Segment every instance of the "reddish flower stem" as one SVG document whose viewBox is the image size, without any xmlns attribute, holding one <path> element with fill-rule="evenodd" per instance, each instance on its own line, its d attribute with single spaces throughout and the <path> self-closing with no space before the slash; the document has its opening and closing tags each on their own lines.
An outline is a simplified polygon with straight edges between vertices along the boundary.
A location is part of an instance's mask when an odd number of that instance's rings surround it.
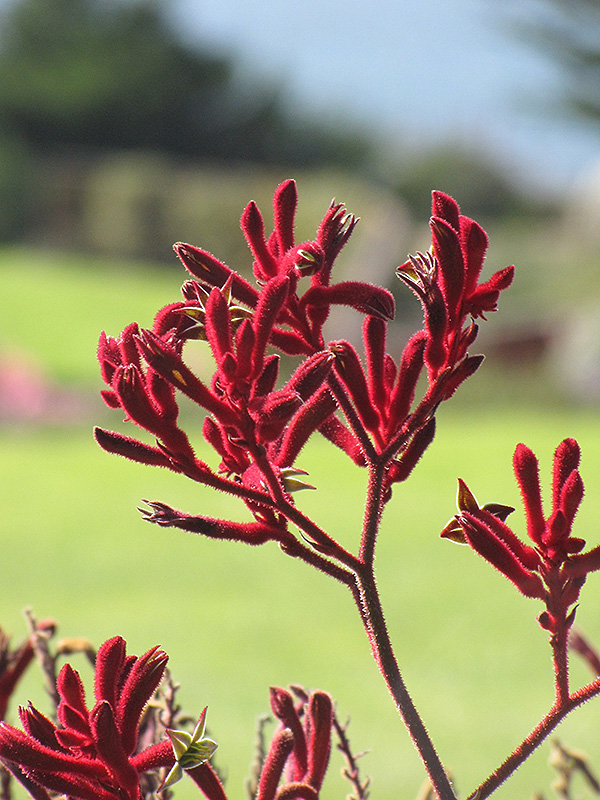
<svg viewBox="0 0 600 800">
<path fill-rule="evenodd" d="M 600 693 L 600 678 L 568 697 L 564 703 L 556 703 L 537 726 L 501 765 L 473 792 L 469 796 L 466 800 L 484 800 L 492 794 L 507 778 L 511 776 L 569 713 L 596 695 Z"/>
<path fill-rule="evenodd" d="M 372 568 L 374 557 L 377 534 L 383 508 L 382 491 L 385 472 L 385 462 L 381 461 L 374 466 L 370 467 L 363 530 L 361 541 L 359 556 L 362 563 Z"/>
<path fill-rule="evenodd" d="M 407 689 L 400 672 L 388 633 L 372 568 L 364 566 L 357 577 L 360 593 L 360 601 L 363 608 L 361 614 L 374 656 L 394 701 L 425 767 L 436 795 L 441 800 L 456 800 L 456 796 L 430 737 Z"/>
<path fill-rule="evenodd" d="M 329 386 L 335 398 L 339 404 L 352 430 L 359 441 L 364 453 L 365 457 L 369 463 L 373 463 L 377 458 L 377 454 L 369 436 L 362 423 L 342 384 L 332 370 L 329 375 Z"/>
</svg>

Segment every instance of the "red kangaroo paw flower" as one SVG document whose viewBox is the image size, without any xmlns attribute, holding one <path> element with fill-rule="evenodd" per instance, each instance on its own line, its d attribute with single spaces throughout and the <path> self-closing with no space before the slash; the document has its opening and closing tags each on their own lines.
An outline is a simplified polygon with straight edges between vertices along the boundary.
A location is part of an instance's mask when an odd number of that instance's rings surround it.
<svg viewBox="0 0 600 800">
<path fill-rule="evenodd" d="M 560 507 L 563 487 L 565 483 L 573 471 L 578 469 L 580 462 L 580 450 L 577 442 L 573 438 L 564 440 L 559 445 L 554 453 L 552 498 L 553 508 L 556 509 Z"/>
<path fill-rule="evenodd" d="M 468 378 L 476 372 L 484 361 L 484 355 L 475 355 L 473 356 L 466 356 L 462 361 L 457 364 L 447 378 L 445 378 L 443 385 L 443 398 L 446 400 L 450 398 L 461 384 Z"/>
<path fill-rule="evenodd" d="M 216 362 L 219 363 L 226 353 L 233 353 L 233 342 L 231 328 L 231 319 L 227 302 L 220 289 L 216 287 L 211 292 L 206 304 L 206 319 L 205 323 L 207 338 L 213 353 Z"/>
<path fill-rule="evenodd" d="M 366 314 L 379 317 L 386 320 L 393 320 L 395 313 L 395 304 L 393 296 L 388 290 L 365 283 L 351 281 L 347 281 L 327 286 L 312 286 L 303 296 L 301 302 L 302 307 L 310 306 L 337 305 L 346 305 Z"/>
<path fill-rule="evenodd" d="M 259 397 L 264 396 L 274 391 L 279 373 L 279 365 L 280 359 L 278 355 L 273 354 L 264 359 L 262 371 L 254 381 L 254 388 L 253 395 Z"/>
<path fill-rule="evenodd" d="M 66 727 L 72 727 L 89 735 L 90 731 L 88 722 L 84 688 L 78 673 L 67 663 L 62 669 L 57 678 L 57 690 L 61 698 L 57 711 L 58 720 Z"/>
<path fill-rule="evenodd" d="M 255 314 L 254 321 L 255 343 L 253 355 L 253 377 L 258 376 L 262 370 L 265 358 L 265 350 L 270 338 L 276 318 L 283 306 L 288 295 L 290 282 L 289 277 L 276 277 L 269 281 L 262 291 Z"/>
<path fill-rule="evenodd" d="M 243 320 L 236 333 L 235 339 L 236 351 L 237 373 L 237 379 L 241 381 L 249 379 L 252 373 L 253 365 L 252 357 L 255 345 L 255 338 L 253 326 L 250 320 Z"/>
<path fill-rule="evenodd" d="M 144 501 L 150 507 L 150 511 L 140 508 L 144 520 L 166 527 L 172 527 L 213 538 L 238 541 L 253 545 L 258 545 L 270 541 L 285 541 L 291 537 L 285 530 L 259 522 L 239 523 L 203 516 L 195 516 L 176 511 L 167 505 L 156 501 Z"/>
<path fill-rule="evenodd" d="M 495 273 L 489 280 L 475 288 L 465 300 L 464 307 L 464 311 L 469 314 L 474 318 L 483 317 L 485 312 L 493 312 L 497 310 L 497 304 L 500 292 L 510 286 L 514 277 L 514 266 L 510 266 Z"/>
<path fill-rule="evenodd" d="M 118 688 L 114 678 L 121 675 L 126 662 L 126 642 L 122 637 L 116 636 L 103 643 L 97 652 L 94 688 L 95 697 L 97 702 L 106 701 L 116 709 Z"/>
<path fill-rule="evenodd" d="M 256 414 L 250 413 L 255 417 L 257 437 L 264 442 L 270 442 L 278 437 L 296 411 L 302 404 L 302 399 L 297 393 L 288 391 L 284 389 L 269 395 Z"/>
<path fill-rule="evenodd" d="M 232 275 L 232 293 L 234 297 L 252 308 L 257 305 L 259 294 L 253 286 L 232 270 L 209 253 L 191 245 L 182 243 L 176 243 L 173 248 L 184 266 L 193 276 L 210 285 L 222 287 Z"/>
<path fill-rule="evenodd" d="M 324 387 L 304 403 L 299 409 L 288 425 L 277 448 L 276 462 L 279 467 L 291 466 L 311 435 L 325 423 L 337 409 L 337 403 L 328 388 Z"/>
<path fill-rule="evenodd" d="M 585 553 L 581 554 L 571 555 L 561 569 L 565 575 L 576 578 L 585 576 L 590 572 L 600 570 L 600 545 Z"/>
<path fill-rule="evenodd" d="M 322 248 L 326 256 L 326 263 L 324 272 L 320 273 L 316 280 L 321 285 L 326 285 L 329 281 L 329 274 L 335 259 L 350 237 L 358 221 L 354 215 L 349 213 L 343 204 L 337 204 L 333 200 L 317 232 L 316 241 Z"/>
<path fill-rule="evenodd" d="M 327 378 L 334 363 L 334 354 L 329 351 L 323 351 L 317 353 L 310 357 L 300 364 L 286 385 L 287 390 L 295 392 L 305 401 L 309 400 L 314 394 L 326 384 Z"/>
<path fill-rule="evenodd" d="M 158 409 L 154 406 L 147 393 L 144 380 L 137 366 L 128 365 L 117 368 L 113 378 L 113 389 L 129 419 L 141 427 L 159 436 L 163 429 Z"/>
<path fill-rule="evenodd" d="M 333 722 L 333 709 L 331 697 L 323 692 L 313 692 L 310 697 L 308 711 L 309 730 L 308 753 L 308 768 L 304 780 L 316 790 L 320 790 L 328 766 L 331 746 L 331 730 Z"/>
<path fill-rule="evenodd" d="M 459 522 L 470 545 L 491 564 L 515 584 L 521 593 L 528 597 L 544 599 L 545 593 L 544 587 L 540 577 L 524 567 L 516 556 L 505 543 L 501 541 L 487 525 L 466 511 L 461 516 Z"/>
<path fill-rule="evenodd" d="M 287 760 L 292 751 L 294 744 L 294 738 L 292 732 L 288 729 L 284 729 L 275 735 L 268 752 L 263 766 L 261 772 L 256 798 L 256 800 L 274 800 Z"/>
<path fill-rule="evenodd" d="M 439 266 L 442 292 L 446 306 L 449 324 L 454 324 L 458 317 L 463 293 L 464 275 L 465 270 L 459 238 L 458 229 L 454 229 L 449 223 L 442 219 L 435 217 L 431 217 L 430 224 L 432 232 L 433 252 Z"/>
<path fill-rule="evenodd" d="M 465 267 L 464 297 L 469 297 L 476 290 L 488 245 L 488 238 L 485 232 L 475 221 L 461 215 L 459 223 L 460 227 L 459 234 Z"/>
<path fill-rule="evenodd" d="M 155 647 L 134 661 L 121 689 L 115 710 L 115 719 L 121 734 L 123 747 L 128 756 L 132 754 L 137 743 L 137 729 L 142 711 L 162 679 L 168 658 L 167 653 Z"/>
<path fill-rule="evenodd" d="M 53 749 L 57 748 L 57 739 L 56 735 L 57 729 L 55 724 L 30 704 L 26 708 L 22 707 L 19 708 L 19 717 L 26 732 L 41 744 Z"/>
<path fill-rule="evenodd" d="M 209 763 L 206 762 L 186 771 L 191 778 L 200 788 L 208 800 L 227 800 L 223 786 L 217 774 L 214 769 Z"/>
<path fill-rule="evenodd" d="M 359 357 L 355 350 L 349 342 L 339 341 L 330 344 L 330 349 L 335 357 L 334 368 L 344 383 L 363 423 L 368 430 L 373 431 L 379 430 L 379 416 L 371 403 L 367 383 Z"/>
<path fill-rule="evenodd" d="M 105 701 L 101 701 L 93 710 L 90 716 L 91 725 L 98 754 L 118 782 L 119 786 L 126 791 L 131 800 L 137 800 L 139 790 L 137 772 L 129 762 L 128 755 L 124 749 L 120 733 L 117 727 L 111 705 Z"/>
<path fill-rule="evenodd" d="M 514 510 L 509 507 L 492 504 L 487 504 L 483 508 L 470 512 L 474 518 L 478 519 L 489 528 L 500 541 L 504 543 L 522 564 L 529 570 L 538 571 L 541 566 L 541 560 L 537 550 L 523 543 L 503 520 L 502 516 L 507 515 Z M 491 510 L 490 506 L 494 509 L 499 508 L 501 512 Z"/>
<path fill-rule="evenodd" d="M 538 461 L 533 452 L 523 444 L 519 444 L 515 450 L 513 464 L 516 477 L 521 490 L 527 521 L 527 530 L 529 538 L 537 545 L 541 545 L 546 525 L 542 506 L 540 486 Z"/>
<path fill-rule="evenodd" d="M 386 385 L 384 370 L 386 339 L 386 327 L 382 318 L 367 316 L 363 325 L 363 336 L 365 344 L 365 351 L 369 380 L 369 392 L 372 404 L 379 412 L 384 419 L 389 396 Z"/>
<path fill-rule="evenodd" d="M 162 451 L 119 433 L 95 427 L 94 436 L 97 442 L 105 451 L 122 456 L 136 462 L 153 466 L 165 467 L 177 472 L 181 471 Z"/>
<path fill-rule="evenodd" d="M 294 246 L 294 222 L 298 199 L 296 184 L 294 180 L 288 180 L 279 185 L 274 195 L 273 203 L 274 211 L 274 223 L 279 255 L 283 254 Z"/>
<path fill-rule="evenodd" d="M 435 417 L 433 417 L 421 428 L 416 432 L 402 452 L 397 458 L 390 468 L 389 478 L 391 483 L 401 482 L 407 479 L 433 440 L 435 435 L 436 425 Z"/>
<path fill-rule="evenodd" d="M 359 466 L 365 466 L 367 462 L 361 446 L 354 434 L 335 416 L 331 415 L 319 428 L 319 432 L 326 438 L 346 453 L 350 457 L 353 462 Z"/>
<path fill-rule="evenodd" d="M 148 364 L 160 375 L 187 396 L 226 424 L 235 424 L 237 418 L 231 408 L 206 387 L 185 364 L 177 352 L 149 330 L 145 330 L 140 333 L 139 346 L 141 351 Z"/>
<path fill-rule="evenodd" d="M 296 768 L 299 772 L 299 777 L 304 776 L 307 768 L 308 758 L 307 744 L 303 728 L 291 694 L 287 690 L 277 687 L 270 687 L 270 694 L 271 708 L 274 714 L 282 723 L 287 728 L 293 733 L 293 745 L 294 757 Z"/>
<path fill-rule="evenodd" d="M 411 337 L 402 354 L 396 384 L 392 391 L 389 401 L 388 435 L 392 435 L 401 425 L 409 414 L 414 398 L 417 383 L 422 370 L 426 340 L 426 335 L 424 331 L 419 331 Z"/>
<path fill-rule="evenodd" d="M 569 528 L 572 526 L 575 516 L 583 498 L 584 490 L 583 482 L 579 473 L 577 470 L 573 470 L 562 486 L 560 498 L 560 507 L 567 521 Z"/>
<path fill-rule="evenodd" d="M 460 208 L 454 199 L 445 193 L 438 191 L 432 191 L 432 209 L 431 216 L 437 217 L 446 221 L 454 230 L 458 231 L 460 227 L 459 219 L 460 217 Z"/>
<path fill-rule="evenodd" d="M 260 210 L 252 200 L 246 207 L 242 215 L 240 225 L 255 258 L 254 273 L 258 281 L 267 281 L 277 275 L 278 270 L 277 261 L 267 246 L 263 219 Z"/>
</svg>

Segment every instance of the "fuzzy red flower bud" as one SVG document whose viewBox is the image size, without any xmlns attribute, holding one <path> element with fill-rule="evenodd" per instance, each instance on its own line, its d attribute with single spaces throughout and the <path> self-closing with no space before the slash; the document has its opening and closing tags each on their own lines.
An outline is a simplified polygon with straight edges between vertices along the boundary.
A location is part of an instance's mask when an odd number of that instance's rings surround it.
<svg viewBox="0 0 600 800">
<path fill-rule="evenodd" d="M 303 779 L 316 790 L 320 790 L 328 766 L 331 742 L 331 731 L 333 720 L 333 709 L 331 697 L 324 692 L 313 692 L 309 699 L 308 714 L 309 721 L 308 762 L 307 772 Z"/>
<path fill-rule="evenodd" d="M 561 504 L 561 498 L 563 487 L 572 472 L 578 469 L 580 461 L 580 451 L 579 446 L 575 439 L 570 438 L 565 440 L 559 444 L 554 454 L 553 475 L 553 491 L 552 496 L 553 508 L 558 509 Z"/>
<path fill-rule="evenodd" d="M 583 498 L 584 490 L 583 482 L 579 473 L 577 470 L 573 470 L 563 485 L 560 498 L 560 507 L 570 528 L 580 504 Z"/>
<path fill-rule="evenodd" d="M 600 570 L 600 545 L 583 554 L 578 554 L 570 556 L 562 568 L 564 574 L 573 577 L 582 577 L 593 571 Z"/>
<path fill-rule="evenodd" d="M 279 185 L 273 197 L 274 218 L 274 223 L 277 240 L 277 248 L 280 255 L 286 252 L 294 246 L 294 222 L 298 198 L 296 184 L 294 180 L 288 180 Z"/>
<path fill-rule="evenodd" d="M 465 264 L 465 276 L 464 293 L 468 298 L 476 289 L 488 244 L 488 238 L 485 232 L 475 221 L 461 215 L 459 224 L 460 228 L 459 232 L 461 247 Z"/>
<path fill-rule="evenodd" d="M 446 400 L 450 398 L 461 384 L 476 372 L 484 361 L 484 355 L 476 355 L 472 356 L 466 356 L 462 361 L 457 364 L 447 378 L 445 378 L 443 385 L 443 398 Z"/>
<path fill-rule="evenodd" d="M 362 365 L 357 353 L 349 342 L 339 341 L 330 344 L 330 349 L 335 356 L 335 369 L 343 381 L 366 428 L 371 431 L 377 431 L 379 424 L 379 417 L 371 402 L 368 388 Z"/>
<path fill-rule="evenodd" d="M 543 599 L 545 595 L 544 587 L 540 577 L 527 569 L 505 543 L 501 541 L 487 525 L 467 512 L 463 512 L 459 521 L 466 537 L 470 545 L 491 564 L 515 584 L 521 593 L 528 597 Z"/>
<path fill-rule="evenodd" d="M 150 507 L 150 511 L 140 508 L 144 520 L 165 527 L 171 527 L 213 538 L 238 541 L 253 545 L 259 545 L 271 540 L 280 541 L 285 541 L 291 537 L 284 529 L 274 527 L 261 522 L 240 523 L 203 516 L 189 515 L 178 511 L 165 504 L 155 501 L 144 501 Z"/>
<path fill-rule="evenodd" d="M 227 280 L 231 277 L 232 281 L 232 292 L 233 296 L 250 307 L 254 307 L 258 300 L 259 294 L 253 286 L 232 270 L 209 253 L 201 249 L 188 244 L 179 242 L 172 246 L 187 271 L 201 281 L 210 285 L 220 287 L 226 284 Z"/>
<path fill-rule="evenodd" d="M 97 442 L 105 451 L 122 456 L 136 462 L 153 466 L 165 467 L 180 472 L 179 468 L 159 449 L 148 445 L 130 437 L 95 426 L 93 435 Z"/>
<path fill-rule="evenodd" d="M 454 229 L 449 223 L 442 219 L 435 217 L 431 217 L 430 224 L 432 232 L 433 252 L 438 263 L 441 277 L 442 290 L 450 324 L 454 322 L 458 315 L 463 291 L 464 275 L 464 265 L 458 233 L 458 229 Z"/>
<path fill-rule="evenodd" d="M 354 434 L 335 416 L 331 414 L 319 428 L 320 433 L 326 438 L 346 453 L 350 457 L 353 462 L 359 466 L 365 466 L 367 462 L 362 447 Z"/>
<path fill-rule="evenodd" d="M 516 477 L 520 487 L 527 518 L 527 531 L 530 539 L 537 545 L 541 545 L 544 532 L 546 527 L 541 498 L 538 461 L 533 452 L 522 443 L 516 447 L 513 459 L 513 464 Z"/>
<path fill-rule="evenodd" d="M 433 440 L 435 435 L 436 427 L 435 417 L 432 417 L 426 424 L 417 431 L 403 450 L 391 467 L 389 476 L 391 481 L 395 482 L 401 482 L 407 479 Z"/>
<path fill-rule="evenodd" d="M 267 247 L 263 218 L 255 202 L 251 201 L 246 207 L 242 215 L 240 225 L 256 260 L 254 268 L 256 279 L 266 281 L 277 275 L 277 261 Z"/>
<path fill-rule="evenodd" d="M 278 449 L 276 462 L 280 467 L 292 465 L 310 436 L 328 420 L 337 408 L 337 404 L 327 387 L 323 387 L 300 407 L 290 422 L 285 431 Z"/>
<path fill-rule="evenodd" d="M 236 418 L 230 407 L 211 392 L 185 364 L 175 349 L 165 343 L 151 331 L 146 330 L 141 332 L 139 340 L 139 347 L 144 357 L 151 367 L 180 391 L 226 424 L 233 424 Z"/>
<path fill-rule="evenodd" d="M 270 694 L 271 707 L 274 714 L 293 735 L 293 748 L 296 767 L 298 777 L 303 777 L 307 768 L 308 759 L 307 744 L 304 730 L 294 704 L 291 694 L 285 689 L 278 687 L 270 687 Z"/>
<path fill-rule="evenodd" d="M 225 354 L 233 352 L 233 343 L 231 329 L 231 318 L 227 302 L 220 289 L 216 287 L 212 289 L 206 304 L 206 319 L 205 323 L 207 338 L 212 350 L 215 360 L 218 364 Z"/>
<path fill-rule="evenodd" d="M 276 319 L 288 295 L 290 282 L 288 277 L 273 277 L 263 289 L 256 309 L 254 321 L 255 342 L 253 356 L 253 376 L 258 376 L 262 370 L 265 356 L 265 349 L 269 340 Z"/>
<path fill-rule="evenodd" d="M 284 729 L 275 735 L 268 752 L 262 770 L 256 798 L 256 800 L 273 800 L 276 796 L 279 783 L 288 758 L 294 746 L 294 736 L 290 730 Z"/>
<path fill-rule="evenodd" d="M 420 331 L 411 337 L 402 354 L 396 383 L 391 394 L 389 402 L 389 414 L 388 430 L 391 434 L 402 424 L 408 415 L 413 402 L 417 383 L 422 370 L 426 336 L 425 331 Z"/>
<path fill-rule="evenodd" d="M 459 221 L 460 215 L 460 210 L 458 205 L 454 199 L 445 193 L 438 191 L 432 191 L 432 211 L 431 213 L 433 217 L 438 217 L 446 221 L 454 230 L 458 231 L 460 227 Z"/>
<path fill-rule="evenodd" d="M 302 405 L 302 398 L 296 393 L 285 389 L 270 394 L 255 414 L 250 414 L 255 417 L 258 438 L 263 441 L 271 441 L 278 437 L 294 413 Z"/>
<path fill-rule="evenodd" d="M 207 761 L 193 768 L 187 770 L 187 774 L 202 791 L 207 800 L 227 800 L 226 794 L 220 779 L 213 767 Z"/>
<path fill-rule="evenodd" d="M 360 282 L 348 281 L 338 283 L 331 286 L 316 286 L 309 288 L 302 298 L 302 306 L 347 305 L 363 313 L 389 320 L 393 320 L 395 313 L 395 303 L 392 293 L 385 289 Z"/>
<path fill-rule="evenodd" d="M 389 396 L 385 382 L 384 367 L 386 340 L 386 325 L 380 317 L 367 316 L 363 325 L 366 358 L 369 381 L 369 393 L 373 406 L 380 411 L 381 416 L 385 414 Z"/>
</svg>

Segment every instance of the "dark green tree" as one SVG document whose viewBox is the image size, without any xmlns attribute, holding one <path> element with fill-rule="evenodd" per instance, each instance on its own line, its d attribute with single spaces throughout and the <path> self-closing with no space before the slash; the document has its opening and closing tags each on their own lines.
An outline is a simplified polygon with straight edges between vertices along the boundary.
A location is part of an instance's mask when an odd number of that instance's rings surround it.
<svg viewBox="0 0 600 800">
<path fill-rule="evenodd" d="M 600 120 L 600 0 L 546 0 L 540 4 L 523 3 L 511 16 L 510 25 L 520 38 L 530 42 L 561 67 L 564 81 L 562 92 L 562 109 L 596 121 Z"/>
<path fill-rule="evenodd" d="M 233 60 L 186 44 L 158 0 L 19 0 L 10 4 L 0 24 L 0 119 L 4 128 L 36 150 L 45 152 L 64 147 L 147 149 L 190 157 L 299 164 L 329 161 L 343 163 L 362 158 L 368 150 L 365 140 L 351 132 L 341 137 L 317 124 L 297 124 L 285 110 L 281 87 L 237 81 Z"/>
</svg>

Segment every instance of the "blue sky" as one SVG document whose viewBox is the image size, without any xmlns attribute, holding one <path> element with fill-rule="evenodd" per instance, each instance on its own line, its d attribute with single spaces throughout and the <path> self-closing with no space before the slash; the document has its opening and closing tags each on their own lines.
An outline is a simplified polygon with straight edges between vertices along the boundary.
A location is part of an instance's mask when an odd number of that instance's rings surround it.
<svg viewBox="0 0 600 800">
<path fill-rule="evenodd" d="M 600 126 L 595 130 L 572 120 L 560 119 L 557 100 L 562 83 L 558 66 L 518 38 L 507 24 L 514 16 L 548 16 L 550 5 L 542 0 L 360 0 L 261 0 L 255 3 L 244 0 L 170 0 L 189 38 L 238 55 L 242 71 L 282 81 L 287 88 L 290 103 L 298 108 L 309 108 L 332 119 L 344 113 L 373 124 L 385 134 L 390 149 L 415 146 L 449 138 L 469 142 L 488 152 L 531 185 L 557 189 L 567 186 L 600 156 Z"/>
</svg>

